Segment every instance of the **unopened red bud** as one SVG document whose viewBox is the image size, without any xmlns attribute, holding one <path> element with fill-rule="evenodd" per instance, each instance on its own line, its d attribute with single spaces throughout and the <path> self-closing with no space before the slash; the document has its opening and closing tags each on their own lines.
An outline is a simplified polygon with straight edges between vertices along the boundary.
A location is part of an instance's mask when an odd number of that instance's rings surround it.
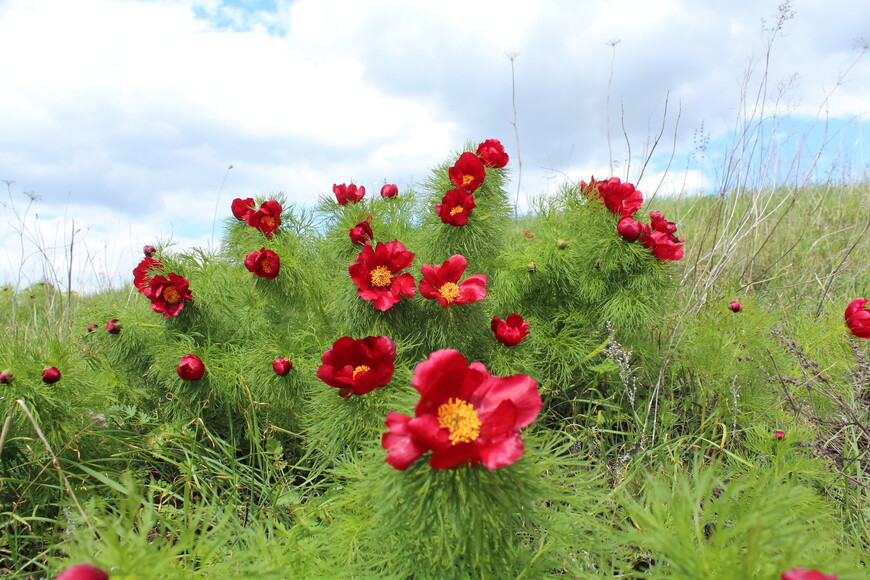
<svg viewBox="0 0 870 580">
<path fill-rule="evenodd" d="M 729 304 L 729 308 L 734 312 L 739 312 L 742 308 L 742 304 L 738 301 L 733 301 Z"/>
<path fill-rule="evenodd" d="M 380 193 L 383 198 L 390 198 L 395 197 L 398 193 L 398 189 L 397 185 L 393 184 L 386 184 L 381 188 Z"/>
<path fill-rule="evenodd" d="M 108 333 L 113 334 L 119 334 L 121 331 L 121 327 L 118 323 L 118 319 L 110 319 L 106 324 L 106 329 Z"/>
<path fill-rule="evenodd" d="M 5 384 L 10 384 L 14 378 L 14 375 L 11 370 L 7 369 L 3 369 L 5 370 L 0 371 L 0 383 Z"/>
<path fill-rule="evenodd" d="M 87 330 L 89 333 L 92 332 L 97 329 L 98 326 L 95 324 L 91 323 L 87 325 Z"/>
<path fill-rule="evenodd" d="M 61 374 L 59 370 L 55 367 L 47 367 L 42 372 L 42 380 L 48 384 L 52 384 L 58 382 L 61 378 Z"/>
<path fill-rule="evenodd" d="M 143 248 L 143 252 L 146 257 L 150 257 L 156 252 L 156 248 L 154 246 L 150 245 L 145 245 Z"/>
<path fill-rule="evenodd" d="M 280 376 L 286 376 L 292 368 L 293 366 L 292 362 L 284 357 L 280 357 L 275 359 L 272 364 L 273 369 L 276 374 Z"/>
<path fill-rule="evenodd" d="M 774 434 L 777 440 L 781 440 L 784 438 L 785 432 L 782 430 L 776 430 L 775 429 Z"/>
</svg>

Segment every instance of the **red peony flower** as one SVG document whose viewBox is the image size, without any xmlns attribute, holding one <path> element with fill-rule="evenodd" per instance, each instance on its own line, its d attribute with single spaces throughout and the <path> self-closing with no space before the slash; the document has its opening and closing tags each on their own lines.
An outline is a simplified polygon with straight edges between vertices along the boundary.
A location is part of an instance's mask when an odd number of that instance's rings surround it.
<svg viewBox="0 0 870 580">
<path fill-rule="evenodd" d="M 150 257 L 156 252 L 156 248 L 152 245 L 145 245 L 143 248 L 143 252 L 146 257 Z"/>
<path fill-rule="evenodd" d="M 482 363 L 476 362 L 468 365 L 466 358 L 456 350 L 444 349 L 433 353 L 416 367 L 412 383 L 421 395 L 413 418 L 393 411 L 388 414 L 385 423 L 388 429 L 382 438 L 382 448 L 389 450 L 385 461 L 402 471 L 428 451 L 432 451 L 429 462 L 432 469 L 445 469 L 469 463 L 474 467 L 478 462 L 491 470 L 510 465 L 520 458 L 524 449 L 519 430 L 529 425 L 537 418 L 542 406 L 536 383 L 530 376 L 518 374 L 506 377 L 492 376 Z"/>
<path fill-rule="evenodd" d="M 596 181 L 593 176 L 589 184 L 581 180 L 581 189 L 589 195 L 597 195 L 611 213 L 623 216 L 631 216 L 641 207 L 643 200 L 641 192 L 635 189 L 634 185 L 630 183 L 622 183 L 620 179 L 615 177 L 602 181 Z"/>
<path fill-rule="evenodd" d="M 372 216 L 368 215 L 367 219 L 358 223 L 352 228 L 349 230 L 348 234 L 352 242 L 357 245 L 362 245 L 367 241 L 373 240 L 373 232 L 369 222 Z"/>
<path fill-rule="evenodd" d="M 395 240 L 387 243 L 378 242 L 374 250 L 370 243 L 366 242 L 356 260 L 348 269 L 351 277 L 358 288 L 358 295 L 364 300 L 371 300 L 374 308 L 385 312 L 401 299 L 401 294 L 410 299 L 416 292 L 414 278 L 409 274 L 400 272 L 410 266 L 415 254 L 408 251 L 401 242 Z"/>
<path fill-rule="evenodd" d="M 87 325 L 87 332 L 91 333 L 92 332 L 98 328 L 98 325 L 91 323 Z"/>
<path fill-rule="evenodd" d="M 452 189 L 447 191 L 440 204 L 435 204 L 435 210 L 443 223 L 455 226 L 463 226 L 467 224 L 469 217 L 476 206 L 474 196 L 469 192 L 463 189 Z"/>
<path fill-rule="evenodd" d="M 5 384 L 11 384 L 14 378 L 14 375 L 10 369 L 5 369 L 0 372 L 0 383 Z"/>
<path fill-rule="evenodd" d="M 205 367 L 201 359 L 197 356 L 193 354 L 187 354 L 182 357 L 178 365 L 177 370 L 179 377 L 186 381 L 195 381 L 201 379 L 205 372 Z"/>
<path fill-rule="evenodd" d="M 459 279 L 467 268 L 467 260 L 462 254 L 455 254 L 440 265 L 422 265 L 421 272 L 423 277 L 419 285 L 419 289 L 422 296 L 427 299 L 435 299 L 444 308 L 479 301 L 486 297 L 487 293 L 485 286 L 487 282 L 487 276 L 480 274 L 470 276 L 460 283 Z"/>
<path fill-rule="evenodd" d="M 391 198 L 397 196 L 398 192 L 398 187 L 394 184 L 386 184 L 381 188 L 380 193 L 383 198 Z"/>
<path fill-rule="evenodd" d="M 272 363 L 273 370 L 277 375 L 282 376 L 286 376 L 293 367 L 293 363 L 289 360 L 283 357 L 275 359 Z"/>
<path fill-rule="evenodd" d="M 106 322 L 106 329 L 108 333 L 113 334 L 119 334 L 121 331 L 121 327 L 118 323 L 118 319 L 112 319 Z"/>
<path fill-rule="evenodd" d="M 731 311 L 736 313 L 741 311 L 742 307 L 741 303 L 738 301 L 732 301 L 729 305 L 729 307 Z"/>
<path fill-rule="evenodd" d="M 345 184 L 338 185 L 334 183 L 333 187 L 333 191 L 340 206 L 343 206 L 349 203 L 357 203 L 365 196 L 365 187 L 358 187 L 354 184 L 345 185 Z"/>
<path fill-rule="evenodd" d="M 151 300 L 151 307 L 154 312 L 163 314 L 164 318 L 169 318 L 177 315 L 183 308 L 185 300 L 191 300 L 192 296 L 189 290 L 189 281 L 185 278 L 174 273 L 170 273 L 166 276 L 158 275 L 152 278 L 148 286 L 144 289 L 143 294 Z"/>
<path fill-rule="evenodd" d="M 782 430 L 775 430 L 774 432 L 774 436 L 775 436 L 777 440 L 781 440 L 785 437 L 785 432 Z"/>
<path fill-rule="evenodd" d="M 273 235 L 279 226 L 282 207 L 277 201 L 271 200 L 264 202 L 258 210 L 247 215 L 246 222 L 252 227 L 264 233 L 267 239 Z"/>
<path fill-rule="evenodd" d="M 495 334 L 496 339 L 503 344 L 509 347 L 517 345 L 528 335 L 529 322 L 525 322 L 521 316 L 517 314 L 510 314 L 505 321 L 497 317 L 493 317 L 491 324 L 491 329 Z"/>
<path fill-rule="evenodd" d="M 52 384 L 58 382 L 62 377 L 60 371 L 55 367 L 47 367 L 42 372 L 42 380 L 48 384 Z"/>
<path fill-rule="evenodd" d="M 781 580 L 838 580 L 836 575 L 828 575 L 816 570 L 808 570 L 801 568 L 796 568 L 782 573 Z"/>
<path fill-rule="evenodd" d="M 856 336 L 861 338 L 870 339 L 870 311 L 867 307 L 868 300 L 864 298 L 857 298 L 848 305 L 844 317 L 847 325 L 850 331 Z"/>
<path fill-rule="evenodd" d="M 241 221 L 247 222 L 250 215 L 254 213 L 256 205 L 253 198 L 249 198 L 243 199 L 237 198 L 233 200 L 231 207 L 231 211 L 236 218 Z"/>
<path fill-rule="evenodd" d="M 470 193 L 476 190 L 484 180 L 485 176 L 485 169 L 482 161 L 474 153 L 468 152 L 464 152 L 459 158 L 453 166 L 449 168 L 448 173 L 450 180 L 457 188 L 466 190 Z"/>
<path fill-rule="evenodd" d="M 254 274 L 260 277 L 272 280 L 278 276 L 280 269 L 280 258 L 276 252 L 262 248 L 261 250 L 252 252 L 248 254 L 244 262 L 245 267 Z"/>
<path fill-rule="evenodd" d="M 104 571 L 94 566 L 87 564 L 77 564 L 66 568 L 57 576 L 56 580 L 109 580 L 109 575 Z"/>
<path fill-rule="evenodd" d="M 650 213 L 651 225 L 652 229 L 643 233 L 639 240 L 645 247 L 652 249 L 654 255 L 661 260 L 680 260 L 683 256 L 682 243 L 686 241 L 675 236 L 676 226 L 673 222 L 670 222 L 663 218 L 660 212 L 656 211 Z"/>
<path fill-rule="evenodd" d="M 500 168 L 505 167 L 509 161 L 509 157 L 500 141 L 496 139 L 487 139 L 478 146 L 476 154 L 487 167 Z"/>
<path fill-rule="evenodd" d="M 134 285 L 140 293 L 143 293 L 148 286 L 152 278 L 163 270 L 163 265 L 157 260 L 147 255 L 133 270 L 134 280 Z"/>
<path fill-rule="evenodd" d="M 633 242 L 637 240 L 643 235 L 649 233 L 650 229 L 646 224 L 634 220 L 632 216 L 623 216 L 619 221 L 617 225 L 617 233 L 624 239 L 630 242 Z"/>
<path fill-rule="evenodd" d="M 369 336 L 362 339 L 356 339 L 346 336 L 337 340 L 321 357 L 322 364 L 317 371 L 316 376 L 328 385 L 339 389 L 339 395 L 346 398 L 354 394 L 363 395 L 390 382 L 394 372 L 394 363 L 396 356 L 396 346 L 393 340 L 386 336 Z"/>
</svg>

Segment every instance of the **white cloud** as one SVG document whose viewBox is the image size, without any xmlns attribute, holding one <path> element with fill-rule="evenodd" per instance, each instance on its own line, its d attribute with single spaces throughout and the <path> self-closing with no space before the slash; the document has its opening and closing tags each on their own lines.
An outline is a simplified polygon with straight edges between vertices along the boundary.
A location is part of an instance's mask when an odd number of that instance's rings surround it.
<svg viewBox="0 0 870 580">
<path fill-rule="evenodd" d="M 728 3 L 635 0 L 431 2 L 304 0 L 274 2 L 275 11 L 256 7 L 270 3 L 225 4 L 220 0 L 78 0 L 7 0 L 0 4 L 0 54 L 16 56 L 0 59 L 0 179 L 16 180 L 18 190 L 41 194 L 43 215 L 66 216 L 85 231 L 96 254 L 136 259 L 141 245 L 167 233 L 186 243 L 210 238 L 215 202 L 224 214 L 231 198 L 281 191 L 292 201 L 308 205 L 335 183 L 354 181 L 374 191 L 386 180 L 406 187 L 468 139 L 501 138 L 515 159 L 510 53 L 517 53 L 515 95 L 523 165 L 521 197 L 555 190 L 562 178 L 606 177 L 609 170 L 606 102 L 610 78 L 611 145 L 618 177 L 635 179 L 647 140 L 658 132 L 668 94 L 669 110 L 659 155 L 674 149 L 675 163 L 661 190 L 710 186 L 711 171 L 685 164 L 702 121 L 714 144 L 727 141 L 739 108 L 741 85 L 751 94 L 759 82 L 765 45 L 760 18 L 773 25 L 779 1 L 736 0 Z M 782 79 L 798 79 L 780 100 L 770 97 L 768 112 L 815 117 L 820 112 L 858 124 L 857 142 L 838 146 L 867 164 L 866 133 L 868 59 L 859 60 L 840 87 L 837 82 L 858 56 L 851 45 L 870 17 L 870 5 L 843 0 L 822 3 L 794 0 L 795 15 L 775 41 L 769 71 L 771 96 Z M 0 264 L 0 283 L 16 273 L 9 236 L 0 240 L 8 265 Z M 647 194 L 660 180 L 661 163 L 650 168 L 641 188 Z M 631 145 L 632 169 L 626 172 L 624 127 Z M 744 80 L 746 62 L 757 63 L 753 77 Z M 67 232 L 70 222 L 40 224 Z M 107 257 L 93 271 L 119 264 Z"/>
</svg>

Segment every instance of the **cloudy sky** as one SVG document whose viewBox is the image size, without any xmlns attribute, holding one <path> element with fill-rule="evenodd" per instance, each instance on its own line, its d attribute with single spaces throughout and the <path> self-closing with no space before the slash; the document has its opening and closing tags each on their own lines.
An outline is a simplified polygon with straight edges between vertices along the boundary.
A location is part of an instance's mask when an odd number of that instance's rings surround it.
<svg viewBox="0 0 870 580">
<path fill-rule="evenodd" d="M 755 163 L 768 169 L 764 181 L 860 177 L 870 163 L 870 54 L 861 54 L 870 40 L 870 3 L 851 0 L 793 0 L 785 19 L 776 0 L 474 0 L 427 2 L 412 0 L 0 0 L 0 180 L 0 282 L 23 286 L 41 279 L 65 280 L 71 239 L 74 291 L 126 284 L 144 244 L 172 240 L 180 247 L 211 245 L 214 219 L 228 216 L 231 199 L 282 192 L 296 204 L 312 204 L 335 183 L 354 182 L 375 194 L 386 181 L 407 188 L 468 141 L 499 138 L 522 167 L 521 181 L 515 162 L 511 190 L 524 198 L 548 193 L 565 181 L 613 175 L 638 183 L 646 197 L 720 188 L 743 126 L 764 153 Z M 663 134 L 641 176 L 644 160 L 660 130 Z"/>
</svg>

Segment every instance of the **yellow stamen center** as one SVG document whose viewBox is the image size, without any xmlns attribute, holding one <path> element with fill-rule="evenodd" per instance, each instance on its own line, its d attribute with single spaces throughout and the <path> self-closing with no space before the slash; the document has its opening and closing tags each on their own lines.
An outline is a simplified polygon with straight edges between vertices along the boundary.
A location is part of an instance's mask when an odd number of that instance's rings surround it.
<svg viewBox="0 0 870 580">
<path fill-rule="evenodd" d="M 261 218 L 262 225 L 263 224 L 268 228 L 270 229 L 276 227 L 276 222 L 275 218 L 268 216 Z"/>
<path fill-rule="evenodd" d="M 451 209 L 449 213 L 452 216 L 458 213 L 460 213 L 464 211 L 464 209 L 461 205 L 457 205 Z"/>
<path fill-rule="evenodd" d="M 370 277 L 372 285 L 380 287 L 390 286 L 392 279 L 392 275 L 389 269 L 385 266 L 381 265 L 373 269 L 370 273 Z"/>
<path fill-rule="evenodd" d="M 474 176 L 465 174 L 467 175 L 463 175 L 462 184 L 462 186 L 466 186 L 474 180 Z"/>
<path fill-rule="evenodd" d="M 163 297 L 166 302 L 171 304 L 175 304 L 181 301 L 181 296 L 176 288 L 172 286 L 164 287 L 163 293 Z"/>
<path fill-rule="evenodd" d="M 268 259 L 261 261 L 261 267 L 262 271 L 268 274 L 268 273 L 272 273 L 274 270 L 273 265 L 273 261 L 269 259 Z"/>
<path fill-rule="evenodd" d="M 440 428 L 448 428 L 451 444 L 474 441 L 479 435 L 481 423 L 479 419 L 478 414 L 470 403 L 456 398 L 450 398 L 447 403 L 441 405 L 438 409 L 437 415 Z"/>
<path fill-rule="evenodd" d="M 449 303 L 451 303 L 462 294 L 459 287 L 456 283 L 448 282 L 440 287 L 439 291 L 443 298 Z"/>
<path fill-rule="evenodd" d="M 353 369 L 352 379 L 355 380 L 359 374 L 367 372 L 371 370 L 368 366 L 364 365 L 360 365 L 356 367 Z"/>
</svg>

